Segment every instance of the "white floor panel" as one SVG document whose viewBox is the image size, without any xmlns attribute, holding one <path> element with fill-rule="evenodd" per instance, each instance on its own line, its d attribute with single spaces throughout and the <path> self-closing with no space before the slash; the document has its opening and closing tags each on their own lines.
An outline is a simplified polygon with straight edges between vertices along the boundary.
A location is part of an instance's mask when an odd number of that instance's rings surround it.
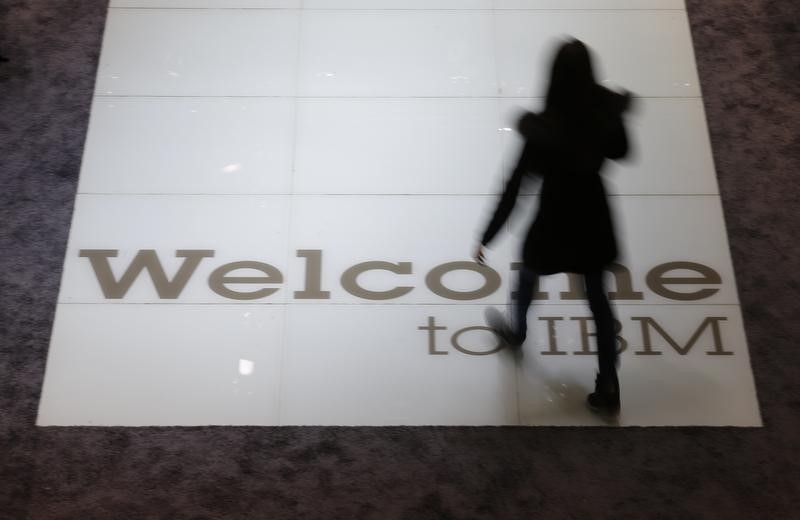
<svg viewBox="0 0 800 520">
<path fill-rule="evenodd" d="M 141 426 L 146 425 L 278 425 L 285 308 L 281 306 L 181 305 L 96 305 L 60 304 L 57 309 L 38 421 L 39 425 Z"/>
<path fill-rule="evenodd" d="M 127 95 L 234 96 L 238 95 L 289 96 L 295 95 L 300 23 L 300 12 L 296 10 L 227 10 L 109 9 L 96 84 L 96 93 L 103 95 Z"/>
<path fill-rule="evenodd" d="M 303 14 L 302 51 L 298 90 L 302 96 L 343 96 L 456 97 L 493 96 L 497 94 L 493 48 L 492 11 L 456 11 L 308 11 Z"/>
<path fill-rule="evenodd" d="M 298 102 L 298 133 L 294 192 L 301 194 L 480 194 L 495 193 L 501 191 L 503 134 L 508 132 L 501 127 L 498 101 L 494 99 L 321 99 L 303 99 Z"/>
<path fill-rule="evenodd" d="M 453 328 L 482 324 L 483 306 L 454 307 L 450 306 L 405 306 L 293 305 L 289 310 L 286 365 L 282 423 L 296 425 L 401 425 L 518 424 L 514 360 L 504 356 L 466 354 L 455 350 L 440 331 L 431 331 L 442 337 L 431 353 L 429 331 L 418 328 L 428 326 L 428 316 L 436 316 Z M 478 351 L 494 339 L 490 331 L 465 331 L 459 339 L 466 348 L 474 348 Z"/>
<path fill-rule="evenodd" d="M 295 100 L 291 98 L 123 98 L 107 97 L 94 101 L 80 178 L 79 193 L 151 193 L 288 194 L 291 190 L 295 118 Z"/>
</svg>

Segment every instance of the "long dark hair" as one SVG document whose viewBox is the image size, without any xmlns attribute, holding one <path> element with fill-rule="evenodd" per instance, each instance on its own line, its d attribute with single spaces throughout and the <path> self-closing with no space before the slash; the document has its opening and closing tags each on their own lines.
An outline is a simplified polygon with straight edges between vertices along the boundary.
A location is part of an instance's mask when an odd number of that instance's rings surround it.
<svg viewBox="0 0 800 520">
<path fill-rule="evenodd" d="M 555 113 L 568 116 L 576 116 L 580 114 L 585 114 L 600 102 L 599 95 L 602 88 L 596 83 L 589 49 L 580 41 L 576 39 L 571 39 L 560 46 L 553 61 L 549 86 L 546 99 L 546 112 Z"/>
</svg>

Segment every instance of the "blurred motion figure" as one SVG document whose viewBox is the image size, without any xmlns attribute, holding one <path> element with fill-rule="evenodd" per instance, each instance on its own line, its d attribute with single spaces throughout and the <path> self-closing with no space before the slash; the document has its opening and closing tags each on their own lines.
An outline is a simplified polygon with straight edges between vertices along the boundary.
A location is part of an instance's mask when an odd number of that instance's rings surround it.
<svg viewBox="0 0 800 520">
<path fill-rule="evenodd" d="M 583 274 L 586 292 L 596 327 L 599 369 L 595 383 L 595 391 L 588 396 L 588 404 L 594 410 L 613 414 L 619 412 L 620 402 L 614 317 L 603 283 L 603 271 L 616 259 L 618 252 L 613 223 L 603 182 L 599 173 L 605 159 L 621 159 L 628 153 L 628 142 L 622 115 L 630 107 L 630 93 L 618 94 L 596 83 L 588 47 L 578 40 L 570 39 L 558 48 L 553 64 L 544 112 L 523 114 L 516 127 L 525 140 L 525 145 L 474 256 L 479 263 L 484 263 L 484 247 L 490 243 L 509 216 L 515 204 L 523 178 L 528 174 L 541 177 L 540 204 L 526 237 L 522 251 L 523 268 L 519 271 L 518 290 L 513 302 L 510 322 L 490 318 L 490 324 L 511 347 L 518 347 L 524 342 L 527 332 L 527 312 L 541 275 L 567 272 Z"/>
</svg>

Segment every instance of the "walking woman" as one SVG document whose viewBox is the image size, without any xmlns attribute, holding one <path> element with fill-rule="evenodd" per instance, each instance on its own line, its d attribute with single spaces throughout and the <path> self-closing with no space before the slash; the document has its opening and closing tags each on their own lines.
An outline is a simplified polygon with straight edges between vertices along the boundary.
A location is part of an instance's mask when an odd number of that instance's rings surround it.
<svg viewBox="0 0 800 520">
<path fill-rule="evenodd" d="M 604 186 L 599 173 L 605 158 L 620 159 L 628 153 L 628 143 L 622 116 L 629 106 L 630 96 L 615 93 L 595 83 L 590 55 L 586 46 L 578 40 L 571 40 L 560 46 L 555 57 L 544 112 L 528 113 L 519 120 L 518 129 L 525 139 L 523 151 L 475 254 L 476 261 L 484 263 L 484 249 L 499 231 L 514 207 L 523 177 L 530 174 L 540 176 L 542 181 L 538 211 L 529 229 L 522 251 L 523 268 L 519 272 L 518 291 L 512 305 L 511 323 L 496 326 L 501 336 L 512 346 L 522 345 L 527 333 L 527 314 L 540 275 L 568 272 L 583 274 L 586 292 L 596 328 L 599 368 L 594 391 L 588 397 L 588 404 L 597 411 L 615 413 L 619 411 L 620 403 L 614 318 L 604 287 L 602 273 L 616 258 L 618 253 L 613 224 Z"/>
</svg>

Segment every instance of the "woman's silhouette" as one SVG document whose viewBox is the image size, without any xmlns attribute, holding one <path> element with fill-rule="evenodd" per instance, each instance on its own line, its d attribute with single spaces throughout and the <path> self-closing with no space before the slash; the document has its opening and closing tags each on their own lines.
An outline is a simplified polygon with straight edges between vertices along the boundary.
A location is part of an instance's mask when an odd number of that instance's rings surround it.
<svg viewBox="0 0 800 520">
<path fill-rule="evenodd" d="M 496 325 L 499 333 L 511 346 L 520 346 L 525 339 L 527 330 L 526 316 L 540 275 L 567 272 L 583 274 L 597 333 L 599 368 L 595 390 L 588 398 L 589 405 L 595 410 L 616 413 L 620 408 L 619 385 L 616 371 L 617 355 L 613 314 L 604 289 L 602 272 L 618 255 L 612 219 L 599 171 L 606 158 L 617 159 L 627 155 L 628 143 L 622 116 L 629 106 L 630 94 L 617 94 L 595 83 L 589 50 L 579 40 L 571 40 L 560 46 L 553 63 L 545 110 L 540 113 L 527 113 L 519 120 L 518 129 L 525 139 L 523 151 L 475 254 L 477 262 L 484 263 L 484 250 L 507 219 L 515 203 L 523 177 L 530 173 L 542 178 L 539 209 L 527 235 L 522 252 L 523 267 L 520 271 L 517 294 L 513 302 L 511 323 Z"/>
</svg>

